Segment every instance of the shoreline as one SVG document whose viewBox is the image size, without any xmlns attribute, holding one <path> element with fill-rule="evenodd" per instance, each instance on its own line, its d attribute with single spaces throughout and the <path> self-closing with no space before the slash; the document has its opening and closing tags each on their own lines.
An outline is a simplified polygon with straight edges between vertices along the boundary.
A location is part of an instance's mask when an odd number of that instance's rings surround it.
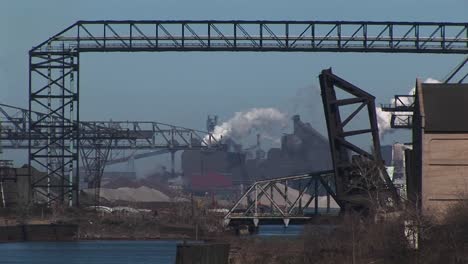
<svg viewBox="0 0 468 264">
<path fill-rule="evenodd" d="M 84 241 L 150 241 L 167 240 L 180 241 L 211 241 L 228 237 L 230 235 L 226 233 L 211 236 L 200 234 L 199 239 L 196 240 L 195 231 L 190 228 L 164 230 L 158 230 L 158 227 L 147 227 L 146 232 L 129 227 L 118 230 L 109 230 L 109 226 L 90 229 L 78 224 L 17 224 L 19 225 L 0 226 L 0 243 L 18 242 L 49 241 L 61 242 Z"/>
<path fill-rule="evenodd" d="M 201 239 L 197 240 L 191 239 L 167 238 L 152 238 L 146 239 L 138 238 L 134 239 L 128 238 L 103 238 L 101 239 L 83 239 L 61 240 L 44 240 L 22 241 L 0 241 L 0 244 L 19 243 L 37 243 L 50 242 L 54 243 L 58 242 L 62 243 L 79 242 L 83 242 L 104 241 L 177 241 L 184 242 L 182 241 L 193 242 L 209 242 L 209 239 Z"/>
</svg>

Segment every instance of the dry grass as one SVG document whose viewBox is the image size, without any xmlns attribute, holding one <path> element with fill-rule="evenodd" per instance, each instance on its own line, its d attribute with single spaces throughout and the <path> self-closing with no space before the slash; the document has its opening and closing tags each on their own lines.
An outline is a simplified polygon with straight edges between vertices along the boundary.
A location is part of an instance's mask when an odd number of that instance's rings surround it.
<svg viewBox="0 0 468 264">
<path fill-rule="evenodd" d="M 260 264 L 290 264 L 303 263 L 304 257 L 304 251 L 302 239 L 272 237 L 268 238 L 252 237 L 245 238 L 242 238 L 230 241 L 231 245 L 231 264 L 247 264 L 251 263 Z"/>
<path fill-rule="evenodd" d="M 364 219 L 358 215 L 347 215 L 338 227 L 325 229 L 306 227 L 303 236 L 295 239 L 274 238 L 241 238 L 237 241 L 231 242 L 232 248 L 239 253 L 233 255 L 233 264 L 267 263 L 276 264 L 288 263 L 293 264 L 339 264 L 343 263 L 360 264 L 378 263 L 383 264 L 411 264 L 415 263 L 426 264 L 468 264 L 468 202 L 464 201 L 449 209 L 443 224 L 432 219 L 421 217 L 412 210 L 408 210 L 397 217 L 378 222 Z M 411 220 L 419 232 L 419 249 L 415 250 L 410 245 L 404 234 L 404 220 Z"/>
</svg>

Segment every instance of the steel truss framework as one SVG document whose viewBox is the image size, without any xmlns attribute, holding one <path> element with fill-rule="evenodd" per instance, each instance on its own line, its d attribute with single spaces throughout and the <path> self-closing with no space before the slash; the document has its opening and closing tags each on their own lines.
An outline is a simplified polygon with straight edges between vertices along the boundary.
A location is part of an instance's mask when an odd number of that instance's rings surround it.
<svg viewBox="0 0 468 264">
<path fill-rule="evenodd" d="M 30 50 L 29 77 L 29 110 L 46 113 L 40 120 L 30 120 L 29 153 L 30 165 L 47 172 L 47 184 L 36 182 L 31 185 L 33 189 L 45 187 L 50 188 L 49 180 L 52 176 L 62 178 L 64 182 L 58 188 L 68 188 L 64 194 L 56 197 L 49 197 L 49 201 L 56 200 L 62 201 L 65 195 L 70 205 L 77 190 L 77 175 L 73 174 L 77 167 L 81 138 L 79 122 L 79 61 L 81 52 L 204 51 L 268 51 L 291 52 L 371 52 L 464 54 L 468 52 L 468 23 L 451 23 L 338 21 L 185 21 L 79 21 Z M 35 149 L 33 135 L 46 142 L 43 147 Z M 59 116 L 59 122 L 54 122 L 54 116 Z"/>
<path fill-rule="evenodd" d="M 255 227 L 261 224 L 283 224 L 287 227 L 290 222 L 295 223 L 300 223 L 308 221 L 319 215 L 334 215 L 330 208 L 331 198 L 336 199 L 333 181 L 333 171 L 322 171 L 322 172 L 258 181 L 253 184 L 249 188 L 225 216 L 225 225 L 254 224 Z M 319 202 L 320 197 L 326 197 L 326 206 L 320 209 Z"/>
<path fill-rule="evenodd" d="M 466 54 L 468 47 L 468 23 L 408 22 L 330 21 L 220 21 L 212 20 L 200 21 L 182 20 L 180 21 L 79 21 L 32 49 L 33 53 L 46 56 L 52 52 L 73 56 L 73 52 L 130 51 L 243 51 L 306 51 L 379 52 L 405 52 Z"/>
<path fill-rule="evenodd" d="M 367 211 L 373 202 L 378 202 L 373 206 L 397 206 L 399 198 L 395 188 L 384 167 L 380 149 L 380 144 L 375 105 L 375 97 L 332 73 L 331 69 L 322 71 L 319 77 L 324 108 L 335 176 L 337 203 L 345 210 Z M 350 142 L 351 137 L 364 134 L 370 135 L 372 142 L 372 153 Z M 353 129 L 349 124 L 361 113 L 367 114 L 369 120 L 368 127 L 363 129 Z M 348 116 L 341 108 L 352 106 L 353 110 Z M 341 98 L 336 95 L 338 91 L 346 93 L 347 98 Z"/>
<path fill-rule="evenodd" d="M 391 128 L 402 128 L 411 129 L 413 126 L 412 118 L 413 120 L 414 102 L 414 95 L 395 95 L 392 104 L 382 105 L 381 106 L 382 111 L 388 112 L 392 112 L 390 123 Z"/>
<path fill-rule="evenodd" d="M 158 122 L 148 121 L 79 121 L 80 132 L 81 148 L 89 149 L 93 149 L 93 140 L 111 140 L 110 146 L 115 149 L 152 150 L 156 149 L 183 150 L 190 148 L 218 148 L 222 147 L 216 138 L 210 133 L 203 131 Z M 0 138 L 3 141 L 2 146 L 7 149 L 27 149 L 29 136 L 28 123 L 30 119 L 34 122 L 43 118 L 46 114 L 33 111 L 31 117 L 29 110 L 0 103 L 0 116 L 3 120 Z M 45 145 L 46 141 L 38 134 L 33 133 L 31 138 L 33 141 L 32 148 L 39 148 Z M 58 116 L 54 116 L 54 123 L 60 122 Z"/>
<path fill-rule="evenodd" d="M 99 188 L 100 181 L 105 165 L 114 164 L 127 161 L 132 158 L 137 159 L 170 152 L 173 153 L 180 150 L 196 149 L 211 150 L 221 150 L 225 148 L 215 139 L 211 133 L 157 122 L 137 121 L 80 121 L 79 125 L 80 141 L 80 154 L 89 188 Z M 8 149 L 26 149 L 30 147 L 34 149 L 40 149 L 47 145 L 47 141 L 38 133 L 29 133 L 29 120 L 36 122 L 44 118 L 46 114 L 4 104 L 0 104 L 0 116 L 2 120 L 0 131 L 0 137 L 1 147 Z M 134 152 L 142 150 L 149 151 L 145 153 L 136 153 L 122 157 L 122 150 L 130 150 Z M 61 124 L 60 117 L 53 115 L 54 124 Z M 58 193 L 57 189 L 50 186 L 50 193 Z M 30 136 L 33 144 L 29 145 Z M 47 121 L 42 121 L 44 127 Z"/>
<path fill-rule="evenodd" d="M 458 84 L 464 83 L 468 76 L 468 67 L 464 67 L 468 64 L 468 56 L 466 56 L 463 61 L 454 68 L 453 69 L 447 76 L 444 80 L 443 82 L 446 83 L 460 83 Z"/>
<path fill-rule="evenodd" d="M 394 99 L 392 104 L 386 104 L 381 105 L 382 110 L 391 113 L 391 120 L 390 124 L 392 128 L 398 128 L 413 129 L 413 119 L 414 105 L 415 97 L 413 93 L 409 95 L 395 95 Z M 442 82 L 445 83 L 457 83 L 459 84 L 464 83 L 468 76 L 468 67 L 464 67 L 468 64 L 468 55 L 464 59 L 449 72 Z"/>
</svg>

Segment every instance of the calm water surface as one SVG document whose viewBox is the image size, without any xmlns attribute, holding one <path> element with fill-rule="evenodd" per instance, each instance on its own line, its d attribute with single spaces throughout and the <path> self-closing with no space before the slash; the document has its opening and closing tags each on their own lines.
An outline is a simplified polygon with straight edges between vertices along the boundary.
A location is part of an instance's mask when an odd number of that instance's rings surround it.
<svg viewBox="0 0 468 264">
<path fill-rule="evenodd" d="M 25 264 L 80 264 L 84 263 L 89 264 L 125 264 L 129 263 L 136 264 L 175 264 L 176 244 L 182 242 L 173 240 L 159 240 L 157 241 L 90 241 L 68 242 L 34 242 L 12 243 L 0 244 L 0 264 L 18 263 Z"/>
<path fill-rule="evenodd" d="M 25 264 L 124 264 L 130 263 L 135 264 L 175 264 L 176 245 L 182 241 L 170 240 L 142 241 L 104 241 L 51 242 L 32 242 L 6 243 L 0 244 L 0 264 L 20 263 Z M 261 226 L 259 232 L 258 236 L 297 236 L 303 231 L 303 227 L 290 225 L 287 229 L 281 226 Z"/>
<path fill-rule="evenodd" d="M 291 225 L 286 228 L 283 227 L 285 226 L 277 225 L 260 225 L 258 236 L 264 237 L 271 236 L 297 236 L 301 235 L 304 230 L 304 226 L 300 225 Z"/>
</svg>

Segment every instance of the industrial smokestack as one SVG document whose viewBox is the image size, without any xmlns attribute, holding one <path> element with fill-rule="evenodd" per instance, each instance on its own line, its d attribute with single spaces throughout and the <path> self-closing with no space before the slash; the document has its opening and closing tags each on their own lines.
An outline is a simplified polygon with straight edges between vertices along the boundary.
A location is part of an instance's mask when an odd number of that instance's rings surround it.
<svg viewBox="0 0 468 264">
<path fill-rule="evenodd" d="M 300 120 L 300 116 L 299 115 L 295 115 L 292 117 L 293 123 L 293 133 L 296 134 L 298 132 Z"/>
</svg>

